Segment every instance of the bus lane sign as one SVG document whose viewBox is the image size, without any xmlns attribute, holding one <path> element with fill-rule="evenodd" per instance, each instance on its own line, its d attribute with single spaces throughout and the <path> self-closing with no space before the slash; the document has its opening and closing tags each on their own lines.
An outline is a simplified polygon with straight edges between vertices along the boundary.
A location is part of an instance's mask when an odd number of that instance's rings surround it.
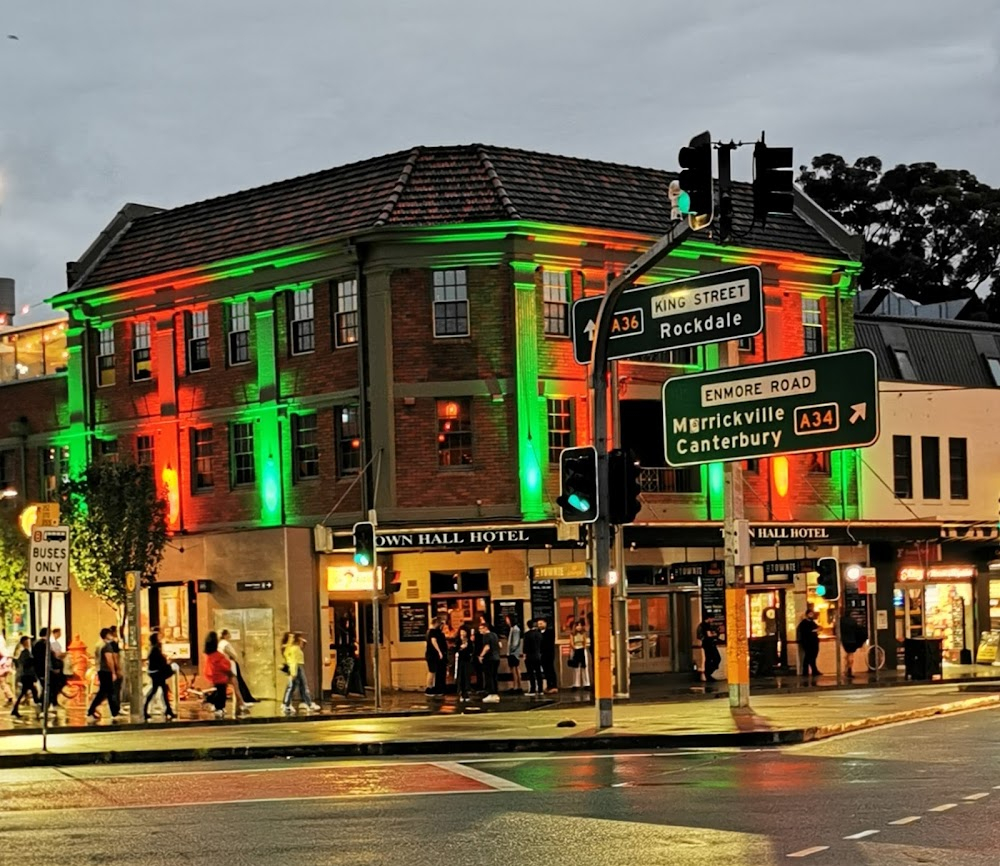
<svg viewBox="0 0 1000 866">
<path fill-rule="evenodd" d="M 69 592 L 70 530 L 68 526 L 44 526 L 36 525 L 31 530 L 29 565 L 28 590 L 36 592 Z"/>
</svg>

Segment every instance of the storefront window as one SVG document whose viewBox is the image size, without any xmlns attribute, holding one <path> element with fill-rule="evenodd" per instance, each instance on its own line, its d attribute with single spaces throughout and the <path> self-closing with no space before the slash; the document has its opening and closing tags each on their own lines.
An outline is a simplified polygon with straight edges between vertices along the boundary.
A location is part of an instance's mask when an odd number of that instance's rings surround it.
<svg viewBox="0 0 1000 866">
<path fill-rule="evenodd" d="M 158 595 L 159 631 L 164 652 L 168 657 L 178 659 L 189 659 L 191 654 L 188 610 L 187 586 L 158 586 Z"/>
</svg>

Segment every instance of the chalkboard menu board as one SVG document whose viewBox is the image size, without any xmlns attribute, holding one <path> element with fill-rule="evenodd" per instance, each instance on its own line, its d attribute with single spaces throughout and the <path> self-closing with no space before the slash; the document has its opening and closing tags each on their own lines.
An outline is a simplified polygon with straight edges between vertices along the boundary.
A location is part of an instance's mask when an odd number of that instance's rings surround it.
<svg viewBox="0 0 1000 866">
<path fill-rule="evenodd" d="M 554 581 L 550 580 L 532 580 L 531 585 L 531 615 L 533 619 L 544 618 L 551 626 L 555 621 Z"/>
<path fill-rule="evenodd" d="M 723 562 L 716 562 L 707 563 L 701 577 L 701 603 L 703 620 L 712 617 L 718 631 L 720 643 L 725 643 L 726 637 L 725 576 Z"/>
<path fill-rule="evenodd" d="M 400 642 L 421 642 L 425 640 L 429 626 L 429 604 L 399 604 L 398 609 Z"/>
<path fill-rule="evenodd" d="M 511 615 L 520 626 L 523 634 L 524 629 L 523 600 L 504 599 L 493 601 L 493 630 L 500 638 L 507 638 L 509 634 L 509 629 L 504 620 L 505 615 Z"/>
</svg>

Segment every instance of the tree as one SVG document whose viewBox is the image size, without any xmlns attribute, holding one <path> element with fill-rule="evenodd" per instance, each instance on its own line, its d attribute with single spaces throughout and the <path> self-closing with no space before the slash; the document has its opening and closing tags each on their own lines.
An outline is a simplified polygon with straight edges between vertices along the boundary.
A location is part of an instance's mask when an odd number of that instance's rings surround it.
<svg viewBox="0 0 1000 866">
<path fill-rule="evenodd" d="M 866 240 L 860 289 L 890 289 L 914 301 L 928 303 L 987 295 L 987 306 L 1000 310 L 1000 288 L 996 279 L 1000 270 L 1000 191 L 981 182 L 968 171 L 939 168 L 934 162 L 920 162 L 884 170 L 882 161 L 874 156 L 860 157 L 851 166 L 839 155 L 826 153 L 813 159 L 810 167 L 801 166 L 799 180 L 807 195 Z"/>
<path fill-rule="evenodd" d="M 65 482 L 60 489 L 63 521 L 71 527 L 71 569 L 80 588 L 92 593 L 121 610 L 126 596 L 125 573 L 130 570 L 138 571 L 144 581 L 154 581 L 167 540 L 167 504 L 158 492 L 151 467 L 128 462 L 102 462 L 90 465 L 79 475 Z"/>
<path fill-rule="evenodd" d="M 28 540 L 19 529 L 16 521 L 0 509 L 0 628 L 2 628 L 8 616 L 22 608 L 26 600 L 26 587 L 28 568 Z"/>
</svg>

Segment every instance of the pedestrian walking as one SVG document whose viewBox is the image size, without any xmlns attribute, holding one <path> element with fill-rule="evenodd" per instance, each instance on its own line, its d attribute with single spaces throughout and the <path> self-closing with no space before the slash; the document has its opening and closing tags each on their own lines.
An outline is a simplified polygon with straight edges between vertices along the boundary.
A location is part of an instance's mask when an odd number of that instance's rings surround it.
<svg viewBox="0 0 1000 866">
<path fill-rule="evenodd" d="M 220 634 L 219 649 L 231 662 L 234 673 L 236 688 L 234 692 L 239 695 L 238 711 L 257 703 L 242 674 L 242 666 L 237 654 L 230 641 L 231 635 L 228 629 L 223 629 Z"/>
<path fill-rule="evenodd" d="M 546 687 L 544 692 L 550 694 L 558 692 L 558 680 L 556 672 L 555 659 L 556 647 L 554 631 L 548 627 L 548 621 L 544 618 L 538 618 L 537 623 L 540 636 L 540 660 Z"/>
<path fill-rule="evenodd" d="M 511 694 L 523 694 L 520 669 L 521 658 L 523 653 L 522 633 L 516 617 L 508 613 L 505 617 L 505 623 L 508 629 L 507 646 L 507 660 L 512 679 Z"/>
<path fill-rule="evenodd" d="M 125 686 L 125 680 L 123 674 L 123 668 L 121 654 L 121 646 L 119 642 L 118 626 L 115 623 L 108 627 L 111 650 L 115 657 L 117 676 L 113 684 L 115 695 L 116 705 L 120 708 L 123 701 L 123 690 Z M 124 698 L 129 698 L 126 692 Z"/>
<path fill-rule="evenodd" d="M 500 659 L 499 638 L 485 621 L 480 621 L 479 630 L 482 640 L 482 648 L 479 655 L 484 677 L 484 689 L 486 693 L 483 699 L 483 703 L 496 703 L 500 701 L 498 690 L 497 677 Z"/>
<path fill-rule="evenodd" d="M 446 689 L 447 665 L 447 644 L 442 627 L 443 623 L 442 618 L 434 618 L 427 632 L 425 652 L 425 659 L 428 669 L 428 687 L 425 692 L 426 696 L 443 697 Z"/>
<path fill-rule="evenodd" d="M 796 637 L 801 657 L 801 676 L 817 676 L 821 675 L 816 664 L 820 647 L 819 634 L 819 628 L 816 618 L 817 614 L 813 608 L 808 607 L 796 628 Z"/>
<path fill-rule="evenodd" d="M 867 628 L 852 617 L 851 611 L 845 611 L 841 617 L 839 624 L 840 640 L 844 655 L 845 677 L 851 680 L 854 676 L 853 667 L 855 652 L 864 645 L 868 638 Z"/>
<path fill-rule="evenodd" d="M 147 660 L 147 671 L 152 682 L 152 686 L 145 700 L 143 711 L 144 721 L 149 722 L 149 706 L 157 692 L 161 692 L 165 707 L 165 716 L 168 721 L 176 717 L 172 709 L 168 687 L 168 682 L 173 672 L 172 666 L 162 650 L 159 635 L 155 632 L 150 635 L 149 641 L 150 645 Z"/>
<path fill-rule="evenodd" d="M 53 674 L 54 666 L 51 659 L 51 647 L 49 629 L 43 627 L 39 633 L 39 637 L 32 647 L 32 653 L 35 677 L 43 690 L 46 684 L 46 660 L 48 655 L 49 661 L 48 702 L 50 712 L 55 712 L 58 708 L 57 696 L 58 692 L 54 691 L 55 678 Z M 43 694 L 43 702 L 46 695 Z"/>
<path fill-rule="evenodd" d="M 63 707 L 58 703 L 58 699 L 61 695 L 67 680 L 65 673 L 65 660 L 66 652 L 61 640 L 62 632 L 61 628 L 53 628 L 50 637 L 51 664 L 50 677 L 50 705 L 59 709 Z"/>
<path fill-rule="evenodd" d="M 469 628 L 465 625 L 461 626 L 455 639 L 455 683 L 460 702 L 468 702 L 471 685 L 471 676 L 473 664 L 474 647 Z"/>
<path fill-rule="evenodd" d="M 307 683 L 305 668 L 304 648 L 306 641 L 303 635 L 299 632 L 293 632 L 284 649 L 284 659 L 288 669 L 289 679 L 283 700 L 282 713 L 289 716 L 295 712 L 291 705 L 295 689 L 299 692 L 300 708 L 304 706 L 311 711 L 321 711 L 321 706 L 312 700 Z"/>
<path fill-rule="evenodd" d="M 17 654 L 16 665 L 17 680 L 19 688 L 18 695 L 11 712 L 11 717 L 17 719 L 21 718 L 19 711 L 22 700 L 30 693 L 35 706 L 41 704 L 36 686 L 36 677 L 30 636 L 26 635 L 21 637 L 15 652 Z"/>
<path fill-rule="evenodd" d="M 696 632 L 696 637 L 701 643 L 704 656 L 704 677 L 706 682 L 714 681 L 714 674 L 721 664 L 721 656 L 717 647 L 719 634 L 718 629 L 712 616 L 708 615 L 698 626 Z"/>
<path fill-rule="evenodd" d="M 589 644 L 589 639 L 585 622 L 581 619 L 575 626 L 571 638 L 571 656 L 568 663 L 574 670 L 574 679 L 573 690 L 590 688 L 590 680 L 587 649 Z"/>
<path fill-rule="evenodd" d="M 210 631 L 206 637 L 204 648 L 203 673 L 206 678 L 214 688 L 207 698 L 214 708 L 214 714 L 216 718 L 224 717 L 228 694 L 228 686 L 232 676 L 232 665 L 230 661 L 219 649 L 219 640 L 216 632 Z"/>
<path fill-rule="evenodd" d="M 543 677 L 541 658 L 541 636 L 535 620 L 528 620 L 527 627 L 523 640 L 523 653 L 529 688 L 527 695 L 532 696 L 544 694 Z"/>
<path fill-rule="evenodd" d="M 97 670 L 99 688 L 88 709 L 86 720 L 88 724 L 95 724 L 98 719 L 97 709 L 103 701 L 107 701 L 113 722 L 117 719 L 120 711 L 120 704 L 118 698 L 117 682 L 120 677 L 120 669 L 118 665 L 118 654 L 114 651 L 110 628 L 103 628 L 100 633 L 100 641 L 95 654 L 95 666 Z"/>
</svg>

